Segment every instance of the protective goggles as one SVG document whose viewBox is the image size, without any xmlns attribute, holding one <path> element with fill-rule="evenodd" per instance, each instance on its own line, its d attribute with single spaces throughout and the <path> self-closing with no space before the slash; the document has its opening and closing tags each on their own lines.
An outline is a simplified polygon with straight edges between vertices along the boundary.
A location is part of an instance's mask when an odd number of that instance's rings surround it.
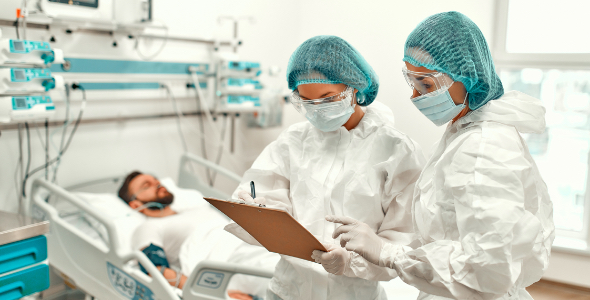
<svg viewBox="0 0 590 300">
<path fill-rule="evenodd" d="M 300 97 L 298 90 L 293 91 L 290 97 L 290 100 L 293 105 L 301 114 L 305 115 L 309 112 L 314 112 L 318 106 L 316 106 L 321 104 L 322 110 L 341 109 L 351 105 L 353 96 L 354 89 L 348 85 L 347 88 L 342 92 L 338 94 L 328 97 L 317 99 L 309 100 L 305 100 Z"/>
<path fill-rule="evenodd" d="M 437 72 L 428 73 L 418 72 L 409 71 L 406 67 L 402 67 L 402 72 L 407 83 L 411 87 L 417 91 L 422 95 L 434 92 L 440 89 L 448 89 L 454 82 L 448 75 L 443 73 Z"/>
</svg>

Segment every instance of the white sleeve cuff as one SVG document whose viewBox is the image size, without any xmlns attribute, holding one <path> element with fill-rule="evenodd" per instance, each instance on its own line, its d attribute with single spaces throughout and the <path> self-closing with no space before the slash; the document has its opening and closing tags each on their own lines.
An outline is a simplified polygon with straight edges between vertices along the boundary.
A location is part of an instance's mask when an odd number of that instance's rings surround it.
<svg viewBox="0 0 590 300">
<path fill-rule="evenodd" d="M 383 242 L 382 248 L 379 259 L 379 266 L 388 268 L 395 269 L 394 262 L 401 253 L 402 255 L 407 251 L 412 250 L 412 247 L 400 245 L 387 242 Z"/>
<path fill-rule="evenodd" d="M 360 255 L 354 252 L 348 251 L 351 255 L 351 259 L 349 265 L 345 268 L 344 275 L 348 277 L 355 277 L 375 281 L 389 281 L 394 278 L 397 277 L 397 273 L 392 269 L 381 267 L 374 264 L 368 261 Z"/>
</svg>

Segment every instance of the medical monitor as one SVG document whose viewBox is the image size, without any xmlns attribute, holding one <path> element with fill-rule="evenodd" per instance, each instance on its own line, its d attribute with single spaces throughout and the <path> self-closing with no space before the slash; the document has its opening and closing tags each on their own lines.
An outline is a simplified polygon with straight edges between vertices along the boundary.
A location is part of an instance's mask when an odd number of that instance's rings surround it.
<svg viewBox="0 0 590 300">
<path fill-rule="evenodd" d="M 79 6 L 89 7 L 93 8 L 97 8 L 99 0 L 49 0 L 49 2 L 61 3 L 70 5 Z"/>
</svg>

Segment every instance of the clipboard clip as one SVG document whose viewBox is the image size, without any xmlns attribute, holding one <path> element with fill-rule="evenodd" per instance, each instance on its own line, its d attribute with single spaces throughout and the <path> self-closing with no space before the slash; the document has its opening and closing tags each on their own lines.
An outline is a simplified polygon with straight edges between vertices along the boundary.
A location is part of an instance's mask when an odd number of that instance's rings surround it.
<svg viewBox="0 0 590 300">
<path fill-rule="evenodd" d="M 238 201 L 233 201 L 238 204 L 254 206 L 261 207 L 265 207 L 267 206 L 263 204 L 259 204 L 255 203 L 251 204 L 245 202 L 241 200 L 236 200 Z"/>
</svg>

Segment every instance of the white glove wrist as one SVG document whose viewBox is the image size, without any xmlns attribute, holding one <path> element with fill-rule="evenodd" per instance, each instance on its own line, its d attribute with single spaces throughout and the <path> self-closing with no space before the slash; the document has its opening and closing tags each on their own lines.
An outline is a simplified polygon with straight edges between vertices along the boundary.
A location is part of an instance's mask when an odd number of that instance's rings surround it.
<svg viewBox="0 0 590 300">
<path fill-rule="evenodd" d="M 381 251 L 379 257 L 379 266 L 384 267 L 395 269 L 394 262 L 396 257 L 399 253 L 403 246 L 385 242 L 383 242 L 382 245 Z"/>
</svg>

